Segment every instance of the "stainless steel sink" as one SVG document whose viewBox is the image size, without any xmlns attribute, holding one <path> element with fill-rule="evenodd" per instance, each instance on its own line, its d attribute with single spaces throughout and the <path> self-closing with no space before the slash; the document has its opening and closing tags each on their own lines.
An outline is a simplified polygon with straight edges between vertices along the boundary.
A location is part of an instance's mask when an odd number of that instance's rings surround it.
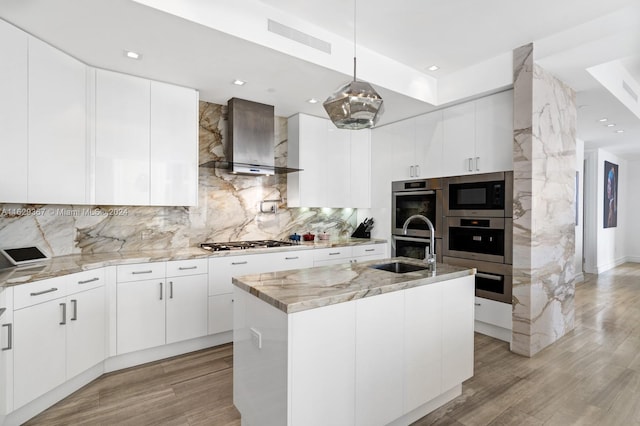
<svg viewBox="0 0 640 426">
<path fill-rule="evenodd" d="M 400 262 L 392 262 L 388 263 L 369 266 L 372 268 L 383 270 L 395 273 L 405 273 L 419 271 L 428 269 L 427 265 L 423 266 L 420 266 L 412 264 Z"/>
</svg>

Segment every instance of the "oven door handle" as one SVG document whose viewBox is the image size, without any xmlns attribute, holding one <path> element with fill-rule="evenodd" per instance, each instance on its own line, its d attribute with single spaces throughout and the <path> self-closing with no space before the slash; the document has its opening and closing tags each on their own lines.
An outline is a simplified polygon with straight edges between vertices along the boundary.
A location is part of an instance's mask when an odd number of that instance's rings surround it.
<svg viewBox="0 0 640 426">
<path fill-rule="evenodd" d="M 393 239 L 402 241 L 421 242 L 426 243 L 430 243 L 430 239 L 429 237 L 421 238 L 409 237 L 393 235 Z"/>
<path fill-rule="evenodd" d="M 500 275 L 486 274 L 488 273 L 478 272 L 476 274 L 477 277 L 492 280 L 497 281 L 501 281 L 505 278 L 504 277 Z"/>
<path fill-rule="evenodd" d="M 434 190 L 426 190 L 424 191 L 396 191 L 392 194 L 395 196 L 406 196 L 425 195 L 433 195 L 437 192 Z"/>
</svg>

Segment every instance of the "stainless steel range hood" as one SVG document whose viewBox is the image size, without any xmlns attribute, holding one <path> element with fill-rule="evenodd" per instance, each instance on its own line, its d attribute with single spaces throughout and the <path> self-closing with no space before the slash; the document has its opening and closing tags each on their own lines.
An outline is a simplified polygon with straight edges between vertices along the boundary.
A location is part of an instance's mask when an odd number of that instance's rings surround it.
<svg viewBox="0 0 640 426">
<path fill-rule="evenodd" d="M 273 106 L 232 97 L 228 102 L 228 126 L 227 133 L 228 141 L 225 147 L 225 155 L 226 161 L 213 161 L 201 165 L 201 167 L 212 167 L 228 169 L 233 173 L 256 175 L 270 175 L 278 173 L 287 173 L 301 170 L 275 166 L 274 153 L 274 110 Z"/>
</svg>

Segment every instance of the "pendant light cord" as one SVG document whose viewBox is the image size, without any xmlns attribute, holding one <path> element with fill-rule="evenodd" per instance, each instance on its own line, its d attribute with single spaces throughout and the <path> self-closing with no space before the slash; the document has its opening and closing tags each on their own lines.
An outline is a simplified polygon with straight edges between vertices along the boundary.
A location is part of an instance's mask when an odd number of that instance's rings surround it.
<svg viewBox="0 0 640 426">
<path fill-rule="evenodd" d="M 357 0 L 354 0 L 354 76 L 353 80 L 355 83 L 356 79 L 356 6 Z"/>
</svg>

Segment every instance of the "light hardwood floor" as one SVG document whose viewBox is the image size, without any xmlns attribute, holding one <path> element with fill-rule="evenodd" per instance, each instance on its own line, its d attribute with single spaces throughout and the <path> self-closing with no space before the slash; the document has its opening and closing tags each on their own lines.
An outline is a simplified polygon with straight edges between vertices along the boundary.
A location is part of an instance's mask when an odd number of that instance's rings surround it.
<svg viewBox="0 0 640 426">
<path fill-rule="evenodd" d="M 640 425 L 640 264 L 626 264 L 598 276 L 589 276 L 576 288 L 576 326 L 574 331 L 532 358 L 521 357 L 508 351 L 508 344 L 485 336 L 475 334 L 475 376 L 463 384 L 462 395 L 414 424 L 414 426 L 445 425 Z M 29 425 L 73 425 L 77 424 L 108 425 L 239 425 L 239 415 L 232 404 L 232 346 L 226 345 L 106 375 L 85 387 L 30 421 Z"/>
</svg>

